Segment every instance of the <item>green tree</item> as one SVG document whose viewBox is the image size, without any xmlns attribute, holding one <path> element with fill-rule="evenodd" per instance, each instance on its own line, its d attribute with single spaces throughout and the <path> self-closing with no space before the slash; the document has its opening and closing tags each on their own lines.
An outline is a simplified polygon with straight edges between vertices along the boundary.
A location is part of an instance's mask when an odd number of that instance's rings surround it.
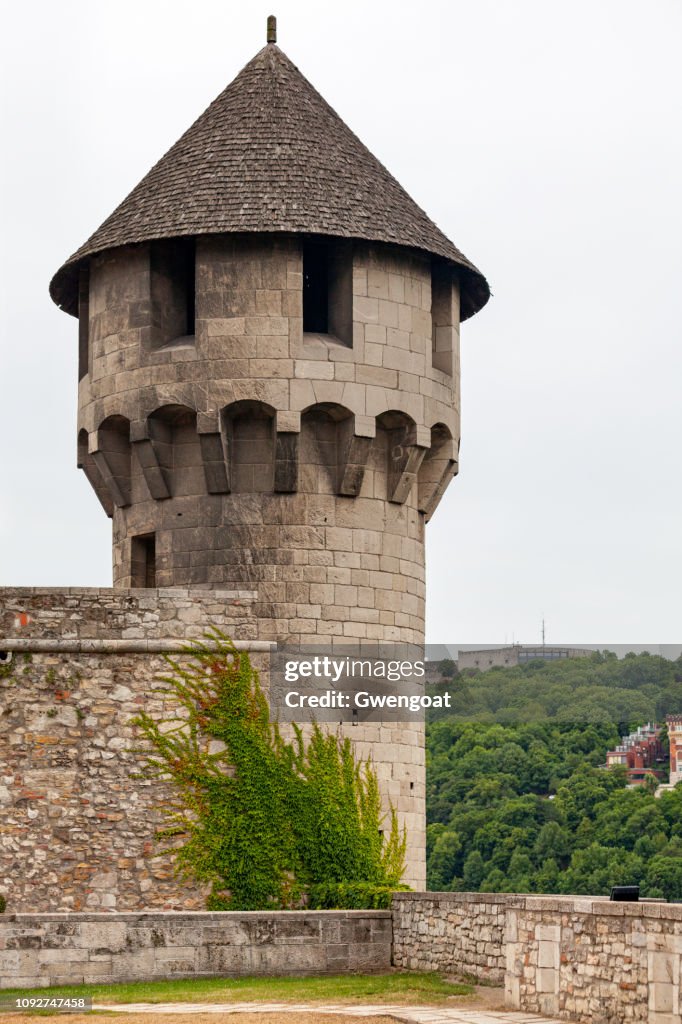
<svg viewBox="0 0 682 1024">
<path fill-rule="evenodd" d="M 429 885 L 436 890 L 448 890 L 456 873 L 458 858 L 462 845 L 460 837 L 454 832 L 445 830 L 436 840 L 428 864 Z"/>
<path fill-rule="evenodd" d="M 534 854 L 537 861 L 544 862 L 549 858 L 554 862 L 565 864 L 570 857 L 571 849 L 571 838 L 564 828 L 556 821 L 549 821 L 542 826 L 534 845 Z"/>
<path fill-rule="evenodd" d="M 462 885 L 464 891 L 472 892 L 479 891 L 484 878 L 486 875 L 486 866 L 481 853 L 477 850 L 472 850 L 468 855 L 464 863 Z"/>
<path fill-rule="evenodd" d="M 561 871 L 556 861 L 551 858 L 547 858 L 543 862 L 535 877 L 535 886 L 534 891 L 540 893 L 560 893 L 560 887 Z"/>
<path fill-rule="evenodd" d="M 585 849 L 576 851 L 568 868 L 561 879 L 563 892 L 582 894 L 600 894 L 608 892 L 613 885 L 640 885 L 644 875 L 644 867 L 641 858 L 635 854 L 618 848 L 614 849 L 594 843 Z"/>
<path fill-rule="evenodd" d="M 481 884 L 480 891 L 485 892 L 503 892 L 510 891 L 506 888 L 507 882 L 506 875 L 498 868 L 493 868 L 487 875 Z"/>
<path fill-rule="evenodd" d="M 662 854 L 655 854 L 647 864 L 645 882 L 645 894 L 652 896 L 658 896 L 670 900 L 678 901 L 682 900 L 682 857 L 672 856 L 666 856 Z"/>
<path fill-rule="evenodd" d="M 516 849 L 509 862 L 505 884 L 507 891 L 525 893 L 533 891 L 532 883 L 533 869 L 530 857 L 520 849 Z"/>
</svg>

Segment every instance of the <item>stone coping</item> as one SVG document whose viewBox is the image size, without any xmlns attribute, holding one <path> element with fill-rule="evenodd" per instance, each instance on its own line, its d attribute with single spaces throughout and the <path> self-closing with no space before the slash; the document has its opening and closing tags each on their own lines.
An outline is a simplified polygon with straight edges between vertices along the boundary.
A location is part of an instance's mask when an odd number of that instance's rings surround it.
<svg viewBox="0 0 682 1024">
<path fill-rule="evenodd" d="M 572 896 L 521 896 L 509 904 L 511 909 L 520 909 L 528 911 L 589 914 L 607 917 L 660 918 L 682 921 L 682 904 L 669 904 L 664 901 L 644 900 L 637 902 L 611 902 L 608 897 Z"/>
<path fill-rule="evenodd" d="M 611 902 L 607 896 L 548 895 L 497 893 L 419 892 L 398 892 L 393 895 L 394 902 L 407 901 L 431 901 L 437 903 L 470 904 L 483 903 L 500 904 L 511 909 L 542 912 L 577 913 L 619 917 L 662 918 L 670 920 L 682 920 L 682 904 L 673 904 L 657 899 L 643 899 L 637 902 Z"/>
<path fill-rule="evenodd" d="M 504 893 L 487 893 L 423 891 L 398 891 L 393 894 L 393 901 L 419 901 L 428 900 L 436 902 L 481 903 L 487 902 L 492 903 L 507 903 L 519 897 L 514 894 Z"/>
<path fill-rule="evenodd" d="M 682 904 L 672 904 L 659 900 L 642 900 L 638 902 L 613 902 L 602 896 L 552 896 L 481 893 L 416 892 L 398 892 L 393 896 L 394 903 L 417 901 L 450 902 L 456 904 L 497 903 L 512 909 L 542 912 L 577 913 L 614 917 L 662 918 L 682 921 Z M 335 915 L 350 919 L 360 917 L 391 918 L 392 910 L 311 910 L 271 911 L 166 911 L 56 912 L 52 913 L 28 912 L 6 913 L 0 916 L 0 925 L 11 921 L 26 922 L 30 920 L 49 921 L 136 921 L 153 918 L 159 918 L 171 921 L 194 920 L 228 921 L 237 917 L 256 919 L 277 919 L 288 920 Z"/>
<path fill-rule="evenodd" d="M 24 652 L 39 653 L 93 653 L 116 654 L 139 653 L 188 653 L 192 642 L 188 639 L 96 639 L 90 638 L 76 639 L 23 637 L 19 638 L 0 638 L 0 650 L 18 653 Z M 276 643 L 267 641 L 233 641 L 238 650 L 267 653 L 276 650 Z M 212 640 L 203 638 L 201 644 L 210 648 L 214 645 Z"/>
<path fill-rule="evenodd" d="M 89 587 L 10 587 L 2 586 L 0 590 L 0 596 L 28 597 L 33 596 L 56 596 L 61 595 L 96 598 L 103 597 L 111 598 L 116 597 L 125 598 L 129 596 L 144 597 L 148 598 L 153 596 L 186 599 L 213 601 L 219 599 L 257 600 L 259 592 L 252 590 L 233 590 L 198 588 L 119 588 L 109 587 L 105 588 Z"/>
<path fill-rule="evenodd" d="M 0 926 L 4 923 L 13 923 L 26 924 L 34 922 L 113 923 L 146 921 L 159 918 L 171 922 L 194 921 L 227 922 L 237 919 L 262 920 L 299 920 L 322 919 L 333 917 L 346 920 L 361 919 L 369 917 L 373 919 L 390 919 L 393 913 L 389 910 L 303 910 L 289 911 L 223 911 L 219 912 L 203 911 L 178 911 L 78 912 L 31 913 L 27 912 L 5 913 L 0 916 Z"/>
</svg>

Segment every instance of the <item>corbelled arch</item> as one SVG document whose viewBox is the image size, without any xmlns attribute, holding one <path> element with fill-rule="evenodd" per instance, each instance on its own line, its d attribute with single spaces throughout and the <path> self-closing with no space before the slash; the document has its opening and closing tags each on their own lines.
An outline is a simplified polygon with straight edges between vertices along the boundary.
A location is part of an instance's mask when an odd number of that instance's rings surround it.
<svg viewBox="0 0 682 1024">
<path fill-rule="evenodd" d="M 230 491 L 234 493 L 257 493 L 272 492 L 274 488 L 276 442 L 275 437 L 276 409 L 266 402 L 246 399 L 231 403 L 222 410 L 223 433 L 226 438 L 229 468 Z"/>
</svg>

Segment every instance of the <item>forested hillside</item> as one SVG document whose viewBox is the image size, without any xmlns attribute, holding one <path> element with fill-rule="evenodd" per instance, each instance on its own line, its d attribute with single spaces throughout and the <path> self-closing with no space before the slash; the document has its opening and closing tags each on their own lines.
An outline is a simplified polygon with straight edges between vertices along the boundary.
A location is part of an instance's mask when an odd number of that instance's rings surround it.
<svg viewBox="0 0 682 1024">
<path fill-rule="evenodd" d="M 467 674 L 446 679 L 442 684 L 453 696 L 453 711 L 434 715 L 427 728 L 428 883 L 431 889 L 607 894 L 612 884 L 641 884 L 642 894 L 682 900 L 682 786 L 655 799 L 651 788 L 627 789 L 624 770 L 601 769 L 607 750 L 634 727 L 649 720 L 663 721 L 667 713 L 682 713 L 682 663 L 647 655 L 629 656 L 620 661 L 610 654 L 553 663 L 533 662 L 523 667 Z"/>
</svg>

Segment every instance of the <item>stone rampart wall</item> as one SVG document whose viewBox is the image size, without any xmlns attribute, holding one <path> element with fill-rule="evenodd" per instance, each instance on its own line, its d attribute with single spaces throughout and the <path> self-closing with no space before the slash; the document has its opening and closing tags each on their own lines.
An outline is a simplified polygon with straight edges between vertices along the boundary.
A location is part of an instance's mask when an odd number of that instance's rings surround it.
<svg viewBox="0 0 682 1024">
<path fill-rule="evenodd" d="M 190 976 L 346 973 L 390 970 L 390 966 L 472 976 L 492 982 L 505 982 L 507 1006 L 584 1024 L 678 1024 L 681 1019 L 682 906 L 653 902 L 634 904 L 612 903 L 603 898 L 522 896 L 510 894 L 403 893 L 395 895 L 392 911 L 322 911 L 235 913 L 178 912 L 6 914 L 0 917 L 0 988 Z"/>
<path fill-rule="evenodd" d="M 208 622 L 229 632 L 236 641 L 257 641 L 257 624 L 252 611 L 258 593 L 248 589 L 226 590 L 203 590 L 182 588 L 117 590 L 109 588 L 4 588 L 0 589 L 0 638 L 12 637 L 26 643 L 13 645 L 15 649 L 37 649 L 46 641 L 59 641 L 53 650 L 64 649 L 71 641 L 83 650 L 96 650 L 96 644 L 89 645 L 88 641 L 115 641 L 112 651 L 121 649 L 120 641 L 130 641 L 130 650 L 136 650 L 135 641 L 196 640 Z"/>
<path fill-rule="evenodd" d="M 520 897 L 508 908 L 505 935 L 507 1004 L 531 1012 L 539 1012 L 584 1024 L 628 1024 L 635 1021 L 651 1024 L 679 1024 L 682 1014 L 680 977 L 682 966 L 682 906 L 662 903 L 617 903 L 586 897 Z"/>
<path fill-rule="evenodd" d="M 682 906 L 653 901 L 636 903 L 609 902 L 607 898 L 455 893 L 397 893 L 393 902 L 394 964 L 405 969 L 456 972 L 506 984 L 506 1004 L 520 1010 L 539 1013 L 582 1024 L 629 1024 L 636 1021 L 651 1024 L 679 1024 L 682 1018 Z"/>
<path fill-rule="evenodd" d="M 391 966 L 391 911 L 324 911 L 314 912 L 59 914 L 7 914 L 0 917 L 0 988 L 163 979 L 177 977 L 268 975 L 295 975 L 387 971 Z"/>
</svg>

